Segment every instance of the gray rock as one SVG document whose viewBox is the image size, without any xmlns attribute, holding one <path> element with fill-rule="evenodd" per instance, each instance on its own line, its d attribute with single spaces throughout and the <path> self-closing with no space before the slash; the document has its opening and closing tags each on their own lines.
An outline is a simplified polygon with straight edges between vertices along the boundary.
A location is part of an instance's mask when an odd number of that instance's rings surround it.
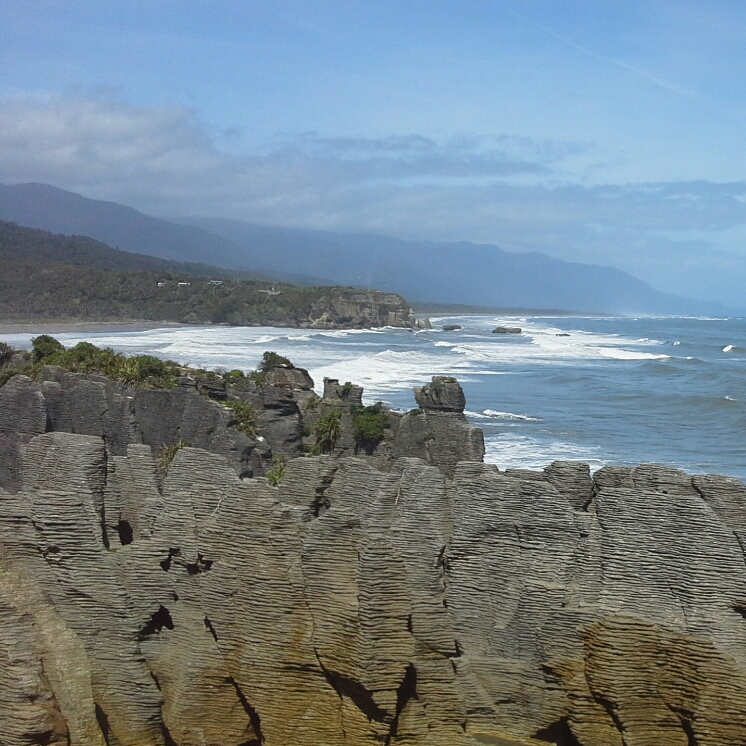
<svg viewBox="0 0 746 746">
<path fill-rule="evenodd" d="M 22 492 L 0 494 L 0 728 L 4 742 L 65 744 L 318 746 L 325 745 L 475 746 L 479 743 L 579 743 L 586 746 L 633 743 L 700 743 L 728 746 L 746 742 L 746 626 L 746 566 L 743 548 L 746 487 L 736 480 L 710 475 L 692 477 L 658 465 L 601 469 L 591 481 L 586 465 L 557 461 L 542 472 L 500 472 L 492 465 L 467 460 L 444 472 L 416 458 L 402 458 L 387 472 L 365 459 L 320 457 L 291 459 L 280 485 L 238 477 L 228 456 L 182 447 L 159 481 L 146 445 L 130 444 L 123 455 L 112 455 L 102 437 L 54 432 L 31 437 L 26 446 Z M 408 418 L 455 417 L 460 413 L 432 410 Z"/>
<path fill-rule="evenodd" d="M 519 327 L 512 327 L 498 326 L 492 330 L 492 334 L 521 334 L 523 330 Z"/>
<path fill-rule="evenodd" d="M 415 388 L 415 398 L 419 407 L 426 411 L 436 411 L 463 412 L 466 402 L 462 388 L 455 378 L 438 376 L 434 376 L 431 383 L 424 386 Z"/>
</svg>

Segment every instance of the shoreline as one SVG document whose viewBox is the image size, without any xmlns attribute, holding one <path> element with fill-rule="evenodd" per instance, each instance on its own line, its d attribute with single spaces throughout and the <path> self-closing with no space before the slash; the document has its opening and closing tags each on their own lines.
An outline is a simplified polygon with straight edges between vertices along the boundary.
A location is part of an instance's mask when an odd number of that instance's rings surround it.
<svg viewBox="0 0 746 746">
<path fill-rule="evenodd" d="M 0 320 L 0 335 L 37 333 L 42 334 L 54 334 L 84 332 L 123 331 L 129 331 L 165 328 L 178 328 L 187 327 L 192 325 L 177 322 L 167 321 L 128 320 L 122 321 L 63 321 L 46 320 L 37 322 L 29 321 L 6 321 Z"/>
</svg>

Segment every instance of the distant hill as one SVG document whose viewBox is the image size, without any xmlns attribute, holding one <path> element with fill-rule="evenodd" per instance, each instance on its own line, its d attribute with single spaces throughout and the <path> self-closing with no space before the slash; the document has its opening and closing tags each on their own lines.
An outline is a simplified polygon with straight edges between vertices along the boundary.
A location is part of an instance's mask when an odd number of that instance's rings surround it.
<svg viewBox="0 0 746 746">
<path fill-rule="evenodd" d="M 299 326 L 323 328 L 351 328 L 390 324 L 410 326 L 409 305 L 398 295 L 375 291 L 367 292 L 341 287 L 315 287 L 265 282 L 226 276 L 231 272 L 204 265 L 180 263 L 117 250 L 85 236 L 66 236 L 20 226 L 0 220 L 0 319 L 21 321 L 73 319 L 100 321 L 131 319 L 208 324 Z"/>
<path fill-rule="evenodd" d="M 361 233 L 342 233 L 271 227 L 231 220 L 210 218 L 189 220 L 190 224 L 223 237 L 244 249 L 255 269 L 268 272 L 270 267 L 292 272 L 313 266 L 313 272 L 340 283 L 366 285 L 403 294 L 413 302 L 462 305 L 509 309 L 541 309 L 596 313 L 641 314 L 724 314 L 730 311 L 722 303 L 693 300 L 659 292 L 646 283 L 621 270 L 604 266 L 565 262 L 540 253 L 511 253 L 489 244 L 480 245 L 469 242 L 444 243 L 406 240 Z"/>
<path fill-rule="evenodd" d="M 118 250 L 86 236 L 55 234 L 48 231 L 20 226 L 16 223 L 0 220 L 0 260 L 29 263 L 55 263 L 109 270 L 150 270 L 215 277 L 224 277 L 232 273 L 228 270 L 203 264 L 170 261 L 151 256 Z M 245 279 L 272 281 L 269 277 L 258 272 Z"/>
<path fill-rule="evenodd" d="M 565 262 L 540 253 L 511 253 L 489 244 L 412 241 L 361 233 L 339 233 L 263 226 L 239 221 L 209 218 L 182 220 L 182 224 L 154 218 L 122 205 L 94 200 L 39 183 L 12 186 L 0 185 L 0 218 L 47 230 L 88 235 L 124 250 L 174 260 L 261 272 L 283 280 L 373 287 L 398 293 L 417 303 L 458 304 L 496 308 L 554 309 L 590 313 L 661 314 L 724 314 L 730 311 L 720 303 L 696 301 L 662 293 L 621 270 L 602 266 Z"/>
<path fill-rule="evenodd" d="M 249 271 L 254 270 L 251 259 L 242 248 L 225 239 L 198 228 L 182 225 L 148 216 L 132 208 L 106 201 L 88 199 L 78 194 L 44 184 L 31 183 L 16 185 L 0 185 L 0 219 L 59 234 L 87 236 L 122 250 L 189 264 L 214 265 L 224 268 Z M 302 273 L 284 273 L 280 271 L 272 275 L 277 280 L 309 285 L 329 285 L 334 283 L 324 278 L 306 276 Z"/>
</svg>

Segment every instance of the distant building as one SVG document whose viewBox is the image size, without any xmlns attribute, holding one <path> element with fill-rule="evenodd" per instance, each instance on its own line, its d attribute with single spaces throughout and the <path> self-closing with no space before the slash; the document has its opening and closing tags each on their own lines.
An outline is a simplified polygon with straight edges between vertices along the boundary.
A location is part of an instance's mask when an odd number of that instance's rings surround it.
<svg viewBox="0 0 746 746">
<path fill-rule="evenodd" d="M 275 296 L 281 294 L 281 291 L 276 291 L 274 287 L 274 285 L 271 290 L 264 289 L 260 289 L 256 291 L 262 293 L 263 293 L 269 296 Z"/>
<path fill-rule="evenodd" d="M 161 288 L 166 286 L 166 283 L 164 282 L 158 282 L 157 285 L 160 289 Z"/>
<path fill-rule="evenodd" d="M 178 282 L 178 285 L 179 287 L 184 286 L 190 286 L 191 283 L 189 282 Z"/>
<path fill-rule="evenodd" d="M 209 282 L 213 285 L 219 286 L 223 284 L 223 281 L 221 280 L 212 280 L 212 278 Z"/>
</svg>

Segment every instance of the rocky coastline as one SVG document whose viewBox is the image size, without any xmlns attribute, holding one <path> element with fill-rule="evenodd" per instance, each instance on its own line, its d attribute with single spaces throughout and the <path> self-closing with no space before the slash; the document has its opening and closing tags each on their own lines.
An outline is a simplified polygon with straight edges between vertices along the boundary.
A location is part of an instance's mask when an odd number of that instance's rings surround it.
<svg viewBox="0 0 746 746">
<path fill-rule="evenodd" d="M 450 746 L 459 744 L 625 746 L 631 744 L 732 745 L 746 743 L 746 486 L 731 477 L 688 474 L 658 465 L 602 468 L 593 475 L 583 463 L 556 462 L 542 471 L 506 470 L 485 463 L 482 433 L 464 418 L 465 398 L 457 380 L 438 376 L 415 392 L 416 408 L 404 413 L 363 404 L 361 387 L 327 378 L 320 398 L 307 372 L 278 356 L 265 357 L 264 369 L 251 374 L 169 369 L 167 388 L 143 377 L 135 385 L 95 371 L 77 372 L 40 361 L 0 385 L 0 740 L 9 744 L 236 746 Z M 0 365 L 19 366 L 24 355 L 10 352 Z"/>
</svg>

